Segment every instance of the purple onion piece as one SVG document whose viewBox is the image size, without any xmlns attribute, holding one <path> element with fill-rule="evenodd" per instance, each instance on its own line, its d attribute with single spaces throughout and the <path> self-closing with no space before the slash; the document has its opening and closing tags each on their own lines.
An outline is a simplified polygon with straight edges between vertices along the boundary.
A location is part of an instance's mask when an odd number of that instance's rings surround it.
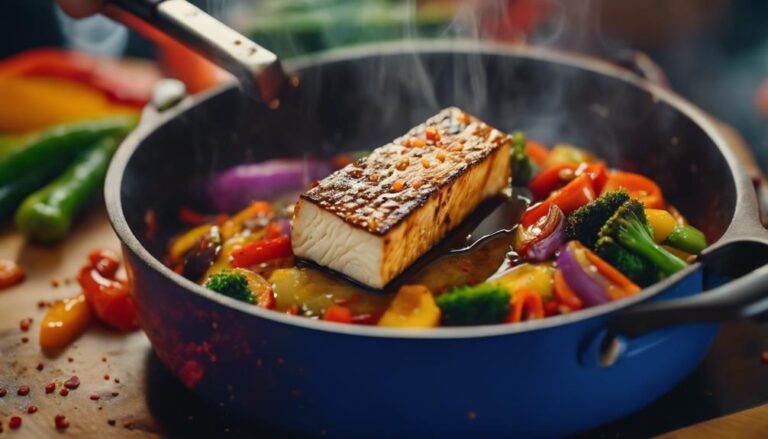
<svg viewBox="0 0 768 439">
<path fill-rule="evenodd" d="M 291 220 L 288 218 L 282 218 L 276 221 L 276 222 L 280 227 L 281 234 L 284 234 L 290 236 L 291 234 Z"/>
<path fill-rule="evenodd" d="M 559 208 L 553 204 L 548 213 L 545 222 L 549 224 L 543 227 L 550 230 L 545 230 L 541 232 L 544 236 L 537 236 L 534 241 L 524 249 L 522 256 L 527 260 L 541 262 L 551 258 L 558 250 L 565 240 L 565 216 Z M 536 227 L 540 226 L 539 222 L 530 227 Z M 555 223 L 554 227 L 551 223 Z"/>
<path fill-rule="evenodd" d="M 560 270 L 567 284 L 582 301 L 586 307 L 595 306 L 604 303 L 608 301 L 606 293 L 601 284 L 590 276 L 580 264 L 575 255 L 573 245 L 567 243 L 562 246 L 557 261 L 557 266 Z"/>
<path fill-rule="evenodd" d="M 329 160 L 307 159 L 277 159 L 258 163 L 239 165 L 224 171 L 213 178 L 209 185 L 207 193 L 214 208 L 220 211 L 232 212 L 240 209 L 255 200 L 270 199 L 282 193 L 304 189 L 314 181 L 328 176 L 333 170 L 333 163 Z"/>
</svg>

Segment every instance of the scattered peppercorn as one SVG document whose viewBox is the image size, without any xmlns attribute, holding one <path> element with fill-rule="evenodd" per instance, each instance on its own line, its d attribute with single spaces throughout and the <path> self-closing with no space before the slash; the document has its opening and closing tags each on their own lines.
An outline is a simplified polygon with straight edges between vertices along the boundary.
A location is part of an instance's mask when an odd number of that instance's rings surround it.
<svg viewBox="0 0 768 439">
<path fill-rule="evenodd" d="M 7 389 L 4 388 L 0 388 L 0 397 L 4 397 L 7 393 Z"/>
<path fill-rule="evenodd" d="M 111 394 L 111 396 L 115 397 L 119 396 L 119 392 L 113 391 Z"/>
<path fill-rule="evenodd" d="M 115 378 L 114 381 L 115 383 L 119 384 L 120 382 L 121 381 L 117 378 Z"/>
<path fill-rule="evenodd" d="M 56 415 L 54 419 L 55 423 L 55 427 L 58 429 L 66 429 L 70 426 L 69 422 L 64 415 Z"/>
<path fill-rule="evenodd" d="M 432 127 L 428 127 L 427 129 L 426 127 L 425 134 L 427 139 L 432 141 L 436 141 L 440 140 L 440 135 L 436 128 Z"/>
<path fill-rule="evenodd" d="M 29 329 L 32 322 L 32 319 L 30 318 L 26 318 L 22 320 L 21 319 L 20 326 L 21 331 L 27 332 Z"/>
<path fill-rule="evenodd" d="M 102 357 L 101 360 L 103 362 L 107 362 L 107 358 L 106 357 Z"/>
<path fill-rule="evenodd" d="M 30 393 L 30 389 L 29 386 L 25 385 L 20 385 L 16 393 L 20 396 L 25 396 L 29 394 Z"/>
<path fill-rule="evenodd" d="M 58 278 L 52 278 L 50 281 L 51 286 L 54 288 L 58 288 L 60 284 L 60 282 Z"/>
<path fill-rule="evenodd" d="M 31 405 L 27 407 L 27 413 L 30 414 L 36 413 L 38 411 L 38 407 L 34 405 Z"/>
<path fill-rule="evenodd" d="M 112 419 L 110 419 L 106 422 L 111 426 L 115 426 L 116 424 L 116 420 Z"/>
<path fill-rule="evenodd" d="M 80 383 L 79 377 L 75 376 L 72 376 L 72 377 L 64 382 L 64 386 L 69 389 L 73 390 L 79 387 Z"/>
<path fill-rule="evenodd" d="M 30 339 L 26 336 L 22 336 L 21 338 L 21 342 L 23 343 L 27 343 L 29 340 Z"/>
<path fill-rule="evenodd" d="M 10 419 L 9 423 L 9 427 L 12 429 L 18 429 L 22 424 L 22 418 L 19 416 L 12 416 Z"/>
<path fill-rule="evenodd" d="M 56 387 L 55 383 L 48 383 L 47 385 L 46 383 L 45 390 L 46 394 L 49 394 L 54 392 Z"/>
<path fill-rule="evenodd" d="M 41 300 L 37 302 L 37 307 L 43 309 L 41 308 L 45 308 L 47 305 L 45 301 Z"/>
<path fill-rule="evenodd" d="M 67 361 L 71 363 L 72 362 L 75 360 L 71 357 L 68 357 Z"/>
</svg>

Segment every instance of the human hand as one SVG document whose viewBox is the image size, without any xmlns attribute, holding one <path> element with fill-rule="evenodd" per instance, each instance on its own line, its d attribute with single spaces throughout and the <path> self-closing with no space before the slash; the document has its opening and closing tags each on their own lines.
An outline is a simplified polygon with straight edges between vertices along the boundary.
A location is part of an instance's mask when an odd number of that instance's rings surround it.
<svg viewBox="0 0 768 439">
<path fill-rule="evenodd" d="M 69 15 L 76 18 L 79 18 L 95 14 L 100 11 L 102 4 L 102 0 L 56 0 L 60 7 Z"/>
</svg>

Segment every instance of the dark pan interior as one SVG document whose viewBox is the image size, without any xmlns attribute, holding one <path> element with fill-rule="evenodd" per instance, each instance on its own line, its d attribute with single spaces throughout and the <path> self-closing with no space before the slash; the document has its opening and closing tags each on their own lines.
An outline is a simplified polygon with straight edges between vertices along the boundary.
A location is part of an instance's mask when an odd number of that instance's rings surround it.
<svg viewBox="0 0 768 439">
<path fill-rule="evenodd" d="M 370 148 L 383 144 L 446 106 L 456 105 L 498 127 L 507 131 L 524 130 L 529 136 L 550 144 L 565 142 L 588 148 L 615 166 L 632 169 L 654 178 L 662 187 L 668 201 L 680 209 L 713 242 L 725 232 L 735 209 L 736 190 L 730 168 L 715 144 L 698 125 L 675 108 L 653 97 L 650 93 L 613 76 L 594 72 L 561 62 L 500 53 L 428 52 L 418 53 L 367 54 L 361 58 L 321 60 L 300 69 L 301 86 L 274 110 L 251 102 L 234 87 L 213 96 L 151 133 L 128 162 L 121 190 L 126 219 L 139 240 L 157 257 L 163 252 L 166 237 L 180 229 L 175 219 L 179 206 L 189 206 L 205 210 L 204 181 L 217 171 L 231 165 L 271 158 Z M 151 240 L 145 234 L 145 212 L 153 208 L 158 219 L 159 233 Z"/>
</svg>

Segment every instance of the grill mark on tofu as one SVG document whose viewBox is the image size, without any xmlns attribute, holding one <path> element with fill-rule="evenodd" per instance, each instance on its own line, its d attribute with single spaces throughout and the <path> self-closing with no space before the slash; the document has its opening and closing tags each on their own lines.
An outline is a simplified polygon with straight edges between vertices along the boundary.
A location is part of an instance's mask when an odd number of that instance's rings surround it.
<svg viewBox="0 0 768 439">
<path fill-rule="evenodd" d="M 346 222 L 374 234 L 383 235 L 406 219 L 433 196 L 439 196 L 443 208 L 446 197 L 441 190 L 446 185 L 451 192 L 453 182 L 502 146 L 510 142 L 508 135 L 467 114 L 455 107 L 446 109 L 392 142 L 375 150 L 368 156 L 355 162 L 336 172 L 305 193 L 301 197 L 334 214 Z M 486 184 L 490 174 L 488 170 L 484 180 Z"/>
</svg>

